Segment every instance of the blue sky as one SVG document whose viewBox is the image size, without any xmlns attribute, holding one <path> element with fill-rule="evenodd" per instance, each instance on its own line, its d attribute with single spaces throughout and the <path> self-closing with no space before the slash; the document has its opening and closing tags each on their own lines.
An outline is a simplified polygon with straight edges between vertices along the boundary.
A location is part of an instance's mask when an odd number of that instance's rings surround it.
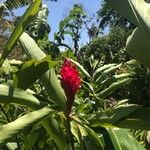
<svg viewBox="0 0 150 150">
<path fill-rule="evenodd" d="M 52 41 L 53 40 L 53 36 L 54 32 L 58 31 L 58 26 L 60 21 L 67 15 L 69 11 L 72 7 L 74 4 L 78 3 L 82 4 L 87 13 L 87 15 L 91 16 L 92 15 L 96 13 L 96 12 L 100 7 L 101 0 L 59 0 L 56 2 L 44 1 L 44 2 L 48 7 L 50 14 L 49 12 L 48 21 L 49 25 L 50 23 L 51 28 L 51 32 L 49 37 Z M 86 31 L 83 31 L 82 34 L 82 38 L 80 42 L 81 45 L 85 44 L 88 40 L 87 36 Z M 16 14 L 19 15 L 23 14 L 23 13 L 25 9 L 23 8 L 15 11 Z M 65 42 L 71 45 L 71 41 L 68 37 Z"/>
</svg>

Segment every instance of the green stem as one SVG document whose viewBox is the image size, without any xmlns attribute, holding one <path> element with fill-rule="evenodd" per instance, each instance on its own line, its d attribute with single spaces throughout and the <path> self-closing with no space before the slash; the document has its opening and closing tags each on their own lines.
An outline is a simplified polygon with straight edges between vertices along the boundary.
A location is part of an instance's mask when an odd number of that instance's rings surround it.
<svg viewBox="0 0 150 150">
<path fill-rule="evenodd" d="M 0 66 L 1 68 L 5 60 L 9 54 L 9 51 L 7 50 L 5 50 L 2 54 L 0 58 Z"/>
<path fill-rule="evenodd" d="M 66 121 L 66 126 L 67 138 L 67 142 L 71 145 L 72 149 L 73 150 L 74 150 L 74 144 L 73 135 L 71 131 L 70 118 L 70 116 L 66 116 L 67 120 Z"/>
</svg>

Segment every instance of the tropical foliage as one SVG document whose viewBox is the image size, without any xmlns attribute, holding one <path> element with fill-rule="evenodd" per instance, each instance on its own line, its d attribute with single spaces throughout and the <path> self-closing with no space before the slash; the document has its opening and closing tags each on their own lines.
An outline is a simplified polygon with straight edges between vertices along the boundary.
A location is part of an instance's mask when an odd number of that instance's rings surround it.
<svg viewBox="0 0 150 150">
<path fill-rule="evenodd" d="M 0 149 L 22 149 L 26 150 L 33 149 L 50 149 L 71 150 L 76 149 L 113 150 L 143 150 L 149 148 L 149 141 L 150 119 L 148 114 L 150 114 L 150 108 L 145 98 L 141 93 L 145 91 L 149 94 L 149 48 L 149 27 L 148 16 L 149 4 L 142 0 L 106 0 L 106 5 L 113 8 L 132 22 L 130 25 L 138 26 L 135 30 L 128 28 L 126 23 L 121 26 L 110 26 L 110 31 L 108 35 L 103 36 L 99 36 L 80 49 L 78 44 L 81 37 L 80 31 L 82 28 L 86 15 L 81 5 L 75 5 L 66 18 L 60 22 L 59 30 L 55 35 L 55 41 L 49 41 L 48 35 L 50 31 L 50 27 L 47 22 L 48 8 L 42 4 L 41 0 L 32 1 L 17 1 L 13 3 L 6 1 L 1 5 L 0 11 L 4 13 L 4 8 L 11 9 L 24 5 L 29 4 L 28 8 L 22 16 L 13 24 L 3 17 L 8 24 L 7 28 L 11 34 L 7 37 L 0 60 Z M 12 52 L 14 48 L 23 52 L 22 59 L 18 60 L 8 57 Z M 65 35 L 71 36 L 74 43 L 73 48 L 65 43 Z M 60 52 L 59 47 L 62 46 L 66 48 L 64 52 Z M 99 14 L 103 14 L 105 10 L 100 10 Z M 103 19 L 100 28 L 105 24 Z M 18 45 L 22 48 L 14 47 Z M 139 103 L 140 99 L 144 102 Z M 137 59 L 133 61 L 132 57 Z M 128 42 L 125 44 L 126 38 Z"/>
</svg>

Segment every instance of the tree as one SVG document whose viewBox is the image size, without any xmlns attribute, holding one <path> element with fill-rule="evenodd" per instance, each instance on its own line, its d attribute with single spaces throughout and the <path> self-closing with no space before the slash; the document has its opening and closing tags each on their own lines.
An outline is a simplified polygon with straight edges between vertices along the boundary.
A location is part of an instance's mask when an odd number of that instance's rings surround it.
<svg viewBox="0 0 150 150">
<path fill-rule="evenodd" d="M 59 26 L 59 30 L 56 34 L 55 32 L 55 40 L 56 40 L 58 44 L 56 45 L 60 46 L 64 46 L 69 49 L 71 50 L 71 48 L 65 44 L 63 42 L 64 38 L 65 40 L 65 35 L 67 35 L 71 36 L 74 44 L 73 46 L 74 52 L 74 53 L 76 56 L 79 50 L 79 42 L 78 44 L 80 37 L 80 32 L 82 28 L 83 22 L 84 17 L 85 19 L 85 13 L 81 5 L 75 4 L 77 5 L 74 5 L 72 10 L 70 10 L 69 15 L 60 22 Z"/>
<path fill-rule="evenodd" d="M 123 29 L 127 30 L 134 29 L 135 27 L 135 25 L 133 24 L 128 20 L 124 17 L 122 16 L 116 11 L 112 8 L 110 7 L 106 1 L 107 0 L 103 0 L 102 3 L 100 10 L 96 13 L 98 13 L 98 17 L 100 18 L 100 22 L 99 26 L 102 30 L 107 27 L 114 28 L 112 27 L 118 26 L 122 28 Z"/>
<path fill-rule="evenodd" d="M 125 54 L 124 49 L 126 42 L 127 37 L 130 35 L 131 31 L 126 32 L 125 30 L 119 27 L 115 27 L 111 29 L 109 34 L 107 35 L 102 36 L 95 39 L 88 44 L 84 47 L 82 47 L 80 51 L 78 56 L 80 60 L 85 60 L 89 58 L 92 54 L 96 59 L 102 60 L 104 64 L 108 63 L 125 62 L 129 59 L 127 54 Z"/>
</svg>

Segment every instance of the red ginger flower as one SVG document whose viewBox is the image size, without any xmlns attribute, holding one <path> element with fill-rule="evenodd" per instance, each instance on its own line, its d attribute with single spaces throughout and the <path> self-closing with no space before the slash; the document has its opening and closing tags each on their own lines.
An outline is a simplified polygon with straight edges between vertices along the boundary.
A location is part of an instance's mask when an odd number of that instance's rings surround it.
<svg viewBox="0 0 150 150">
<path fill-rule="evenodd" d="M 73 64 L 72 63 L 69 59 L 65 58 L 64 63 L 61 68 L 60 75 L 61 73 L 61 84 L 65 92 L 67 99 L 67 114 L 69 115 L 71 112 L 71 110 L 73 103 L 75 95 L 80 87 L 81 83 L 80 76 L 79 78 L 79 73 L 75 65 Z"/>
</svg>

